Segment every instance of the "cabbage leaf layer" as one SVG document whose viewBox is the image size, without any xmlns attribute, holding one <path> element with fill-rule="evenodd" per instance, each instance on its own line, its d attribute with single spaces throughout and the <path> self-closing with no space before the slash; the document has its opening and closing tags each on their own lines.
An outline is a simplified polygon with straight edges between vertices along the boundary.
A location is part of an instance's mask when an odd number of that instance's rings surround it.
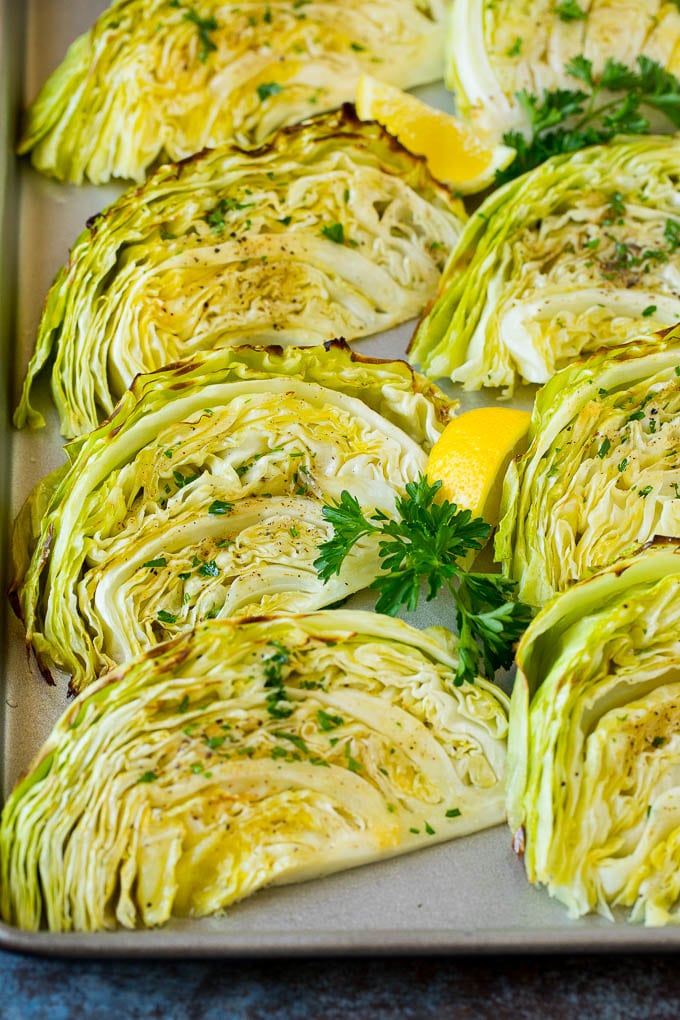
<svg viewBox="0 0 680 1020">
<path fill-rule="evenodd" d="M 521 640 L 517 655 L 518 673 L 512 697 L 508 759 L 508 818 L 531 881 L 545 885 L 550 893 L 567 905 L 573 917 L 596 911 L 610 918 L 615 907 L 631 908 L 631 919 L 655 926 L 680 921 L 680 546 L 650 549 L 577 585 L 554 599 L 534 620 Z"/>
<path fill-rule="evenodd" d="M 461 203 L 431 177 L 422 160 L 407 153 L 381 126 L 357 121 L 350 107 L 281 132 L 272 143 L 252 153 L 226 146 L 175 166 L 162 167 L 142 188 L 131 190 L 89 223 L 49 291 L 15 424 L 44 425 L 43 417 L 30 406 L 30 392 L 34 380 L 53 352 L 52 393 L 61 418 L 63 434 L 72 437 L 92 429 L 138 373 L 151 371 L 198 351 L 236 343 L 316 344 L 338 337 L 350 339 L 386 330 L 419 314 L 435 292 L 447 256 L 460 233 L 464 216 Z"/>
<path fill-rule="evenodd" d="M 207 618 L 285 611 L 303 612 L 329 605 L 369 584 L 378 572 L 377 547 L 372 537 L 361 540 L 338 577 L 324 585 L 313 566 L 320 544 L 333 533 L 320 508 L 348 489 L 363 507 L 394 511 L 396 498 L 425 470 L 428 451 L 453 411 L 451 401 L 402 362 L 383 362 L 354 355 L 343 343 L 319 348 L 230 348 L 137 379 L 109 421 L 67 448 L 71 462 L 42 481 L 28 499 L 15 525 L 13 598 L 41 667 L 49 675 L 55 666 L 71 673 L 75 691 L 111 666 Z"/>
<path fill-rule="evenodd" d="M 562 370 L 536 395 L 527 453 L 509 465 L 505 480 L 495 551 L 506 573 L 519 583 L 520 598 L 541 606 L 558 591 L 635 552 L 656 538 L 680 538 L 680 327 L 641 339 L 622 350 L 616 357 L 604 352 Z"/>
<path fill-rule="evenodd" d="M 507 697 L 484 679 L 456 688 L 456 639 L 444 632 L 421 632 L 391 618 L 369 613 L 337 611 L 299 617 L 210 622 L 145 654 L 96 683 L 71 705 L 5 806 L 0 827 L 1 901 L 3 919 L 26 929 L 82 930 L 159 925 L 174 915 L 201 916 L 216 912 L 267 884 L 301 880 L 400 853 L 494 825 L 503 820 Z"/>
<path fill-rule="evenodd" d="M 677 76 L 680 72 L 680 14 L 677 4 L 665 0 L 529 0 L 454 0 L 447 40 L 446 73 L 448 85 L 454 90 L 458 110 L 497 139 L 510 130 L 527 128 L 526 113 L 517 95 L 523 91 L 540 96 L 544 90 L 574 90 L 579 84 L 566 68 L 577 56 L 591 61 L 595 76 L 600 77 L 608 58 L 634 70 L 639 55 L 643 54 Z"/>
<path fill-rule="evenodd" d="M 353 100 L 359 75 L 365 70 L 405 89 L 443 77 L 445 0 L 249 0 L 117 0 L 88 31 L 73 42 L 62 63 L 43 86 L 29 111 L 19 151 L 30 152 L 36 168 L 60 179 L 80 183 L 86 178 L 99 185 L 116 176 L 142 181 L 147 168 L 159 158 L 175 161 L 222 143 L 259 144 L 276 129 Z"/>
<path fill-rule="evenodd" d="M 542 384 L 581 353 L 622 345 L 645 329 L 666 326 L 680 321 L 680 136 L 646 136 L 557 156 L 493 193 L 468 222 L 443 274 L 437 299 L 421 321 L 411 345 L 411 358 L 436 379 L 448 375 L 469 389 L 499 385 L 511 392 L 519 380 Z"/>
</svg>

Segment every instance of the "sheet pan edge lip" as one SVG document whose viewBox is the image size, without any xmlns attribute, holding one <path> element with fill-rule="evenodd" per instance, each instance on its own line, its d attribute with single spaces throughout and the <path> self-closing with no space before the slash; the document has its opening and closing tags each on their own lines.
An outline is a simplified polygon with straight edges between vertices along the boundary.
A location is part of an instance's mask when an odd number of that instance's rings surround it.
<svg viewBox="0 0 680 1020">
<path fill-rule="evenodd" d="M 142 955 L 146 958 L 201 957 L 239 958 L 325 956 L 447 955 L 538 954 L 644 952 L 677 951 L 680 929 L 628 927 L 618 927 L 606 932 L 601 929 L 575 927 L 571 930 L 562 928 L 474 929 L 405 931 L 373 929 L 369 932 L 352 932 L 342 929 L 308 932 L 266 930 L 244 936 L 243 932 L 196 933 L 169 930 L 78 933 L 25 932 L 0 922 L 0 949 L 40 956 L 119 958 Z"/>
</svg>

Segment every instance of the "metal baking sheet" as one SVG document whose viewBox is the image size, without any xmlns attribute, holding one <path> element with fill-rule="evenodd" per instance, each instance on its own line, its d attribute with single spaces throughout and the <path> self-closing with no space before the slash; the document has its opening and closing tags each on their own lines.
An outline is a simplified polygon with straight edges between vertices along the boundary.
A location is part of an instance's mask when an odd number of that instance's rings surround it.
<svg viewBox="0 0 680 1020">
<path fill-rule="evenodd" d="M 304 884 L 264 890 L 229 909 L 224 916 L 192 921 L 175 921 L 160 930 L 90 934 L 24 933 L 0 923 L 0 947 L 47 954 L 80 955 L 254 956 L 259 955 L 419 952 L 486 952 L 646 950 L 674 949 L 680 945 L 680 929 L 649 930 L 596 918 L 570 921 L 561 905 L 527 884 L 522 866 L 511 853 L 509 831 L 502 826 L 460 840 Z M 87 218 L 113 200 L 122 190 L 121 186 L 76 188 L 46 180 L 12 155 L 20 111 L 33 98 L 41 82 L 59 63 L 69 43 L 106 7 L 106 0 L 0 0 L 0 144 L 5 155 L 0 164 L 0 393 L 3 435 L 0 445 L 0 482 L 3 486 L 0 563 L 4 583 L 10 522 L 33 485 L 64 458 L 54 412 L 47 429 L 34 433 L 13 431 L 10 420 L 48 287 Z M 1 679 L 2 778 L 5 796 L 30 761 L 65 706 L 65 685 L 48 687 L 27 658 L 22 627 L 2 601 L 2 621 L 5 637 Z M 356 345 L 360 352 L 385 356 L 403 355 L 413 327 L 409 325 Z M 449 622 L 434 604 L 410 619 L 420 625 Z M 441 88 L 424 93 L 434 102 L 450 102 Z M 464 406 L 488 402 L 488 395 L 465 397 Z M 42 407 L 49 408 L 46 385 Z"/>
</svg>

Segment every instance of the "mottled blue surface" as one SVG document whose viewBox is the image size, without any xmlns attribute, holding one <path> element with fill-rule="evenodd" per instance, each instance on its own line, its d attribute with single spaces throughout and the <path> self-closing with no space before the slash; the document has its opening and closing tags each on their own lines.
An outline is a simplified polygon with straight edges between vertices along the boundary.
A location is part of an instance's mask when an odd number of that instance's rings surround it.
<svg viewBox="0 0 680 1020">
<path fill-rule="evenodd" d="M 622 957 L 444 958 L 351 960 L 307 960 L 243 962 L 197 961 L 173 962 L 49 960 L 0 953 L 0 1017 L 4 1020 L 66 1020 L 72 1018 L 96 1020 L 101 1017 L 206 1020 L 316 1020 L 444 1018 L 538 1018 L 542 1020 L 589 1020 L 596 1017 L 606 1020 L 676 1020 L 680 1015 L 680 962 L 676 956 Z"/>
</svg>

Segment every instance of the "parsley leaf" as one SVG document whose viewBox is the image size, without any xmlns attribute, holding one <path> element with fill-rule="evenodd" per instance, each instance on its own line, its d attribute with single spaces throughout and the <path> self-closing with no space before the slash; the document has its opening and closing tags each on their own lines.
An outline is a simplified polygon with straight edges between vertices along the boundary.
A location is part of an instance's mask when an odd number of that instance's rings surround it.
<svg viewBox="0 0 680 1020">
<path fill-rule="evenodd" d="M 201 17 L 196 10 L 192 7 L 184 14 L 184 20 L 188 21 L 194 24 L 198 30 L 201 47 L 199 54 L 199 60 L 203 63 L 205 63 L 210 52 L 215 51 L 218 47 L 213 41 L 210 34 L 218 29 L 218 24 L 215 18 L 211 16 L 206 18 Z"/>
<path fill-rule="evenodd" d="M 636 69 L 608 57 L 600 77 L 596 78 L 591 61 L 579 54 L 566 65 L 565 71 L 589 90 L 573 89 L 544 90 L 540 96 L 522 89 L 516 97 L 528 121 L 529 135 L 517 130 L 506 132 L 503 139 L 506 144 L 516 149 L 516 157 L 510 165 L 496 174 L 496 184 L 502 184 L 528 171 L 554 155 L 575 151 L 590 145 L 610 141 L 617 133 L 646 134 L 650 129 L 650 122 L 644 111 L 645 107 L 660 111 L 676 128 L 680 128 L 680 80 L 651 58 L 639 54 Z M 561 20 L 573 20 L 586 16 L 575 0 L 566 0 L 555 8 Z"/>
<path fill-rule="evenodd" d="M 233 508 L 233 503 L 228 502 L 217 499 L 212 502 L 208 508 L 208 513 L 212 515 L 224 515 L 230 512 Z"/>
<path fill-rule="evenodd" d="M 321 231 L 322 235 L 328 239 L 336 243 L 341 244 L 344 242 L 344 229 L 343 224 L 336 222 L 331 224 L 322 226 Z"/>
<path fill-rule="evenodd" d="M 397 500 L 397 519 L 392 519 L 378 509 L 367 519 L 355 497 L 343 490 L 340 500 L 323 506 L 322 515 L 334 528 L 333 538 L 321 544 L 314 566 L 324 582 L 339 572 L 346 556 L 362 537 L 373 534 L 380 535 L 378 550 L 383 572 L 374 579 L 372 588 L 379 592 L 375 610 L 394 616 L 403 605 L 410 610 L 417 608 L 422 581 L 426 582 L 428 602 L 445 586 L 454 598 L 459 636 L 459 662 L 455 684 L 472 681 L 480 670 L 491 676 L 498 667 L 511 665 L 514 645 L 530 621 L 532 613 L 529 607 L 513 600 L 514 582 L 499 575 L 466 572 L 459 562 L 470 550 L 481 550 L 491 530 L 485 521 L 447 501 L 434 502 L 442 483 L 430 484 L 424 475 L 418 481 L 408 483 L 405 496 Z"/>
<path fill-rule="evenodd" d="M 261 102 L 264 102 L 269 97 L 277 95 L 282 91 L 283 87 L 279 84 L 275 82 L 268 83 L 261 83 L 257 88 L 257 93 Z"/>
<path fill-rule="evenodd" d="M 567 22 L 578 20 L 583 20 L 587 18 L 587 13 L 576 2 L 576 0 L 564 0 L 556 6 L 555 10 L 561 20 Z"/>
</svg>

